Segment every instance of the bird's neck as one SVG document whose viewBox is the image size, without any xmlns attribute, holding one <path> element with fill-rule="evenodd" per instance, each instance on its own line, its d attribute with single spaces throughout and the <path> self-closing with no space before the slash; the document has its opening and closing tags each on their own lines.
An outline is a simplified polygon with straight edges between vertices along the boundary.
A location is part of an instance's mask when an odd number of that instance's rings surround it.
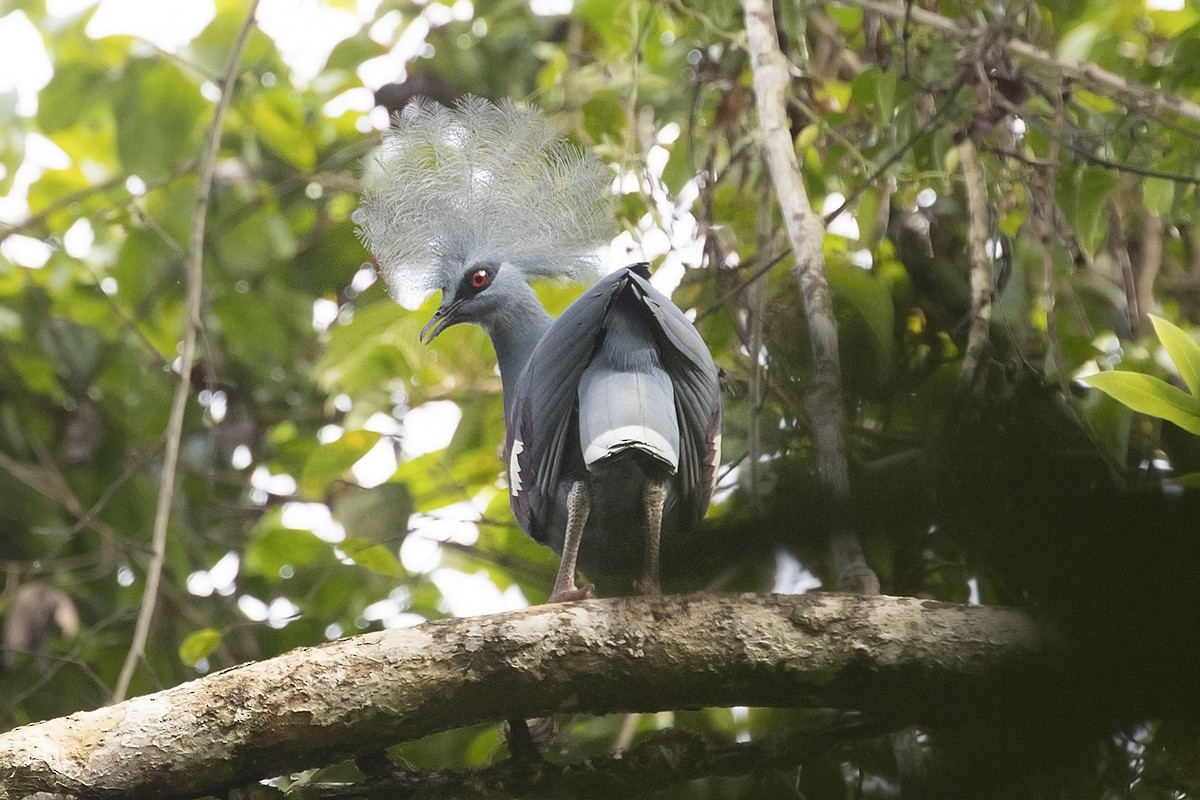
<svg viewBox="0 0 1200 800">
<path fill-rule="evenodd" d="M 549 327 L 553 319 L 541 304 L 533 290 L 529 289 L 528 294 L 522 293 L 505 311 L 504 318 L 486 327 L 495 348 L 502 381 L 505 417 L 507 421 L 511 402 L 519 376 L 530 358 L 535 348 Z"/>
</svg>

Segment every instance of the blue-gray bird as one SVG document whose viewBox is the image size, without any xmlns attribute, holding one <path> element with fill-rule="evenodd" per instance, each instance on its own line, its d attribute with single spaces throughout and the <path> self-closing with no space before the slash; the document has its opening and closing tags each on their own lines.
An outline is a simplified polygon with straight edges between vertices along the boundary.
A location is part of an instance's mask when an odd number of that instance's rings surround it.
<svg viewBox="0 0 1200 800">
<path fill-rule="evenodd" d="M 645 263 L 621 269 L 599 280 L 556 320 L 546 312 L 528 281 L 537 276 L 583 279 L 598 272 L 597 248 L 611 233 L 611 174 L 594 158 L 560 140 L 540 112 L 468 97 L 455 110 L 434 104 L 409 105 L 388 133 L 358 216 L 360 229 L 395 296 L 413 299 L 441 289 L 442 303 L 420 335 L 428 343 L 449 326 L 470 321 L 484 327 L 494 344 L 501 374 L 507 430 L 505 457 L 512 508 L 524 531 L 563 557 L 550 602 L 584 598 L 590 591 L 575 584 L 576 566 L 589 576 L 632 579 L 641 593 L 658 593 L 660 540 L 690 531 L 707 510 L 720 457 L 721 408 L 718 373 L 708 349 L 686 316 L 651 284 Z"/>
</svg>

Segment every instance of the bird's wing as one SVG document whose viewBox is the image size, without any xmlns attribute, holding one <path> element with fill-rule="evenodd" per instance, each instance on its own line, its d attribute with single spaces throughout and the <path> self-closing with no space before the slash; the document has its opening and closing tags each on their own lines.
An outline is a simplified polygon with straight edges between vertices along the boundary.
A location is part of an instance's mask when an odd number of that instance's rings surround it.
<svg viewBox="0 0 1200 800">
<path fill-rule="evenodd" d="M 506 451 L 512 507 L 520 525 L 537 540 L 546 537 L 542 528 L 553 509 L 560 480 L 568 468 L 585 469 L 578 442 L 577 396 L 580 379 L 596 351 L 611 307 L 626 292 L 649 311 L 662 363 L 675 385 L 675 410 L 679 420 L 680 448 L 677 481 L 681 502 L 693 522 L 702 517 L 708 505 L 719 455 L 721 410 L 718 372 L 706 345 L 685 315 L 664 295 L 651 285 L 645 265 L 637 265 L 609 274 L 572 304 L 550 327 L 522 373 L 510 414 Z"/>
<path fill-rule="evenodd" d="M 641 273 L 630 272 L 630 279 L 653 316 L 663 366 L 673 380 L 680 435 L 680 461 L 677 474 L 677 484 L 681 493 L 679 500 L 694 524 L 705 514 L 711 496 L 720 458 L 721 408 L 719 374 L 708 348 L 691 322 L 676 305 L 654 287 Z"/>
<path fill-rule="evenodd" d="M 582 373 L 589 364 L 603 330 L 603 322 L 613 301 L 626 284 L 623 270 L 608 275 L 582 295 L 554 321 L 531 356 L 518 381 L 507 427 L 506 460 L 512 508 L 520 526 L 536 540 L 543 541 L 547 532 L 542 530 L 552 511 L 559 482 L 571 456 L 579 456 L 579 467 L 583 468 L 577 437 L 577 390 Z"/>
</svg>

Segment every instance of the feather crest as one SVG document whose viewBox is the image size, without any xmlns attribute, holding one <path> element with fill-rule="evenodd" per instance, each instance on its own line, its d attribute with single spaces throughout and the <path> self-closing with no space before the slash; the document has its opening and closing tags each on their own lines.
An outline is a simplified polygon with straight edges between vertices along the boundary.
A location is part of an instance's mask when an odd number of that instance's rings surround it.
<svg viewBox="0 0 1200 800">
<path fill-rule="evenodd" d="M 497 104 L 469 96 L 452 109 L 429 101 L 410 104 L 387 131 L 357 216 L 360 236 L 374 254 L 394 295 L 400 298 L 422 297 L 453 284 L 470 264 L 489 261 L 507 262 L 526 275 L 581 279 L 595 276 L 601 267 L 594 250 L 611 236 L 613 226 L 611 184 L 613 174 L 596 158 L 559 138 L 546 118 L 535 108 L 520 109 L 507 100 Z"/>
</svg>

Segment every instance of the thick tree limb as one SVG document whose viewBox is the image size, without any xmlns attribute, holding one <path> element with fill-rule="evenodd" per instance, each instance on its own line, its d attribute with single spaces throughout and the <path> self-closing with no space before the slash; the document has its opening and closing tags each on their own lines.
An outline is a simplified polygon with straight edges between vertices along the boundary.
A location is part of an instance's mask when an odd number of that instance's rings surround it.
<svg viewBox="0 0 1200 800">
<path fill-rule="evenodd" d="M 861 545 L 848 522 L 845 507 L 850 494 L 837 328 L 822 250 L 824 227 L 821 217 L 813 211 L 802 180 L 787 119 L 785 98 L 790 82 L 787 61 L 779 47 L 771 0 L 743 0 L 746 31 L 764 153 L 796 261 L 793 272 L 798 284 L 808 325 L 813 359 L 813 385 L 807 400 L 822 484 L 832 497 L 831 549 L 841 589 L 875 595 L 880 589 L 878 578 L 865 561 Z"/>
<path fill-rule="evenodd" d="M 368 634 L 225 670 L 165 691 L 0 734 L 0 800 L 16 800 L 38 791 L 87 793 L 87 797 L 185 798 L 344 758 L 430 733 L 481 722 L 573 711 L 596 714 L 731 705 L 859 708 L 898 719 L 948 719 L 991 710 L 1027 708 L 1052 688 L 1046 670 L 1058 651 L 1057 638 L 1019 611 L 993 607 L 966 607 L 908 598 L 816 594 L 639 597 L 542 606 L 502 615 L 431 622 L 416 628 Z"/>
</svg>

